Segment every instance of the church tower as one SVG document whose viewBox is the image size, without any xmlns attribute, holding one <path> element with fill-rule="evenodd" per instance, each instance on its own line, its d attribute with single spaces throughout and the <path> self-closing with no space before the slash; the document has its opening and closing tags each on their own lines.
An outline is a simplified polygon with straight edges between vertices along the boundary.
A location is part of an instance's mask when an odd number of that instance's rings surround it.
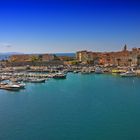
<svg viewBox="0 0 140 140">
<path fill-rule="evenodd" d="M 123 51 L 127 51 L 127 46 L 126 43 L 123 49 Z"/>
</svg>

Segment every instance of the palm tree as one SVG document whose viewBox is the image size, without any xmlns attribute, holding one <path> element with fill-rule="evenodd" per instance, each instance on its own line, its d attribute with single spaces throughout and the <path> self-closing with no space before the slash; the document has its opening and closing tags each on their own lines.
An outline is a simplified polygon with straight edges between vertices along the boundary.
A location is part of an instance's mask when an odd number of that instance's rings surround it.
<svg viewBox="0 0 140 140">
<path fill-rule="evenodd" d="M 132 60 L 133 59 L 128 59 L 129 65 L 130 66 L 131 66 Z"/>
<path fill-rule="evenodd" d="M 39 61 L 42 61 L 43 57 L 43 55 L 39 55 L 38 58 Z"/>
<path fill-rule="evenodd" d="M 39 61 L 39 57 L 37 56 L 33 56 L 35 55 L 31 56 L 31 61 L 33 65 L 37 64 L 35 63 Z"/>
<path fill-rule="evenodd" d="M 140 54 L 137 58 L 137 64 L 139 67 L 140 63 Z"/>
<path fill-rule="evenodd" d="M 99 57 L 95 57 L 93 61 L 94 65 L 100 64 L 99 63 Z"/>
<path fill-rule="evenodd" d="M 120 66 L 120 63 L 121 59 L 119 57 L 117 60 L 118 66 Z"/>
<path fill-rule="evenodd" d="M 31 62 L 35 62 L 39 61 L 39 57 L 35 56 L 31 56 Z"/>
<path fill-rule="evenodd" d="M 94 61 L 92 60 L 87 60 L 87 64 L 94 64 Z"/>
<path fill-rule="evenodd" d="M 58 56 L 57 57 L 55 53 L 54 55 L 54 60 L 60 60 Z"/>
</svg>

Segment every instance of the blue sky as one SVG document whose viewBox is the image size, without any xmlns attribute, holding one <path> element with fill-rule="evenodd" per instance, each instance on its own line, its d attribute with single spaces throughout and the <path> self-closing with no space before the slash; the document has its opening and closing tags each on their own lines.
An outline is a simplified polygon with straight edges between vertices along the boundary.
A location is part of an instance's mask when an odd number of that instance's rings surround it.
<svg viewBox="0 0 140 140">
<path fill-rule="evenodd" d="M 12 52 L 35 53 L 45 53 L 68 52 L 73 52 L 84 49 L 95 51 L 113 51 L 120 50 L 124 44 L 127 44 L 129 48 L 136 47 L 140 47 L 140 8 L 140 2 L 134 0 L 130 1 L 108 0 L 91 0 L 43 0 L 22 0 L 18 1 L 14 0 L 1 0 L 0 3 L 0 52 Z"/>
</svg>

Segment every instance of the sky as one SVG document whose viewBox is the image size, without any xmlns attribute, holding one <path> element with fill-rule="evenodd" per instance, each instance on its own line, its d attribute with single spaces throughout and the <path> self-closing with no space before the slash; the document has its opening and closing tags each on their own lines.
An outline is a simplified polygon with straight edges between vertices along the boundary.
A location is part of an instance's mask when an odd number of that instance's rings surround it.
<svg viewBox="0 0 140 140">
<path fill-rule="evenodd" d="M 68 0 L 5 0 L 0 0 L 0 53 L 7 52 L 35 53 L 58 53 L 75 52 L 80 50 L 99 51 L 116 51 L 121 49 L 126 43 L 130 49 L 136 47 L 140 47 L 140 2 L 133 0 Z"/>
</svg>

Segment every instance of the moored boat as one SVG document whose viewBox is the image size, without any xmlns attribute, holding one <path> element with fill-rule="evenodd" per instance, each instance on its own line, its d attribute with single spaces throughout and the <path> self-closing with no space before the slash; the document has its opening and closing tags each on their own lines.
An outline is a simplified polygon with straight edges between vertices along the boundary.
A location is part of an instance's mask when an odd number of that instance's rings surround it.
<svg viewBox="0 0 140 140">
<path fill-rule="evenodd" d="M 11 91 L 19 91 L 20 90 L 20 86 L 18 85 L 8 84 L 6 85 L 1 85 L 0 88 L 3 89 Z"/>
<path fill-rule="evenodd" d="M 95 73 L 98 74 L 102 74 L 103 72 L 103 71 L 100 67 L 96 67 L 95 69 Z"/>
<path fill-rule="evenodd" d="M 45 83 L 45 79 L 29 79 L 28 81 L 31 83 Z"/>
<path fill-rule="evenodd" d="M 135 77 L 136 75 L 137 74 L 133 71 L 130 70 L 124 73 L 121 73 L 120 76 L 123 77 Z"/>
<path fill-rule="evenodd" d="M 61 73 L 57 73 L 52 77 L 55 79 L 66 79 L 66 74 Z"/>
<path fill-rule="evenodd" d="M 24 81 L 23 82 L 38 83 L 45 83 L 46 79 L 40 78 L 26 78 L 22 80 Z"/>
<path fill-rule="evenodd" d="M 25 89 L 25 86 L 27 86 L 23 83 L 17 83 L 17 85 L 19 85 L 21 89 Z"/>
<path fill-rule="evenodd" d="M 81 74 L 90 74 L 92 72 L 88 71 L 81 71 Z"/>
<path fill-rule="evenodd" d="M 74 73 L 78 73 L 80 72 L 76 70 L 74 71 L 72 72 Z"/>
</svg>

